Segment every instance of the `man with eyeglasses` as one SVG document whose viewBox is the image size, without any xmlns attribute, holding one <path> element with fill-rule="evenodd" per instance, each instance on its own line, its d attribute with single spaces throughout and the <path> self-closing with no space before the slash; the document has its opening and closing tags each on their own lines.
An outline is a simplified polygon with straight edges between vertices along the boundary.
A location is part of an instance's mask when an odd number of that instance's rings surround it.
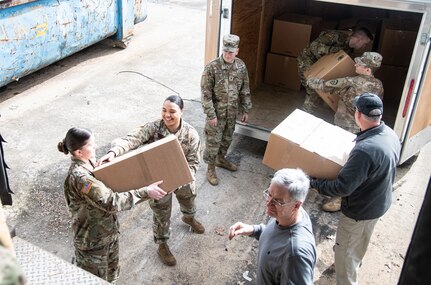
<svg viewBox="0 0 431 285">
<path fill-rule="evenodd" d="M 355 116 L 356 122 L 361 130 L 357 135 L 356 144 L 349 155 L 348 159 L 335 180 L 320 179 L 311 179 L 311 186 L 320 193 L 329 196 L 342 196 L 341 214 L 337 230 L 335 248 L 335 261 L 336 281 L 337 285 L 357 284 L 357 272 L 365 254 L 375 226 L 380 217 L 384 215 L 392 203 L 392 187 L 400 154 L 401 145 L 395 132 L 381 121 L 383 110 L 383 103 L 377 95 L 369 93 L 365 93 L 353 99 L 356 109 Z"/>
<path fill-rule="evenodd" d="M 302 206 L 309 189 L 309 179 L 301 169 L 282 169 L 276 172 L 268 189 L 263 194 L 265 199 L 266 211 L 271 218 L 267 224 L 251 225 L 238 222 L 230 227 L 228 235 L 229 240 L 238 235 L 250 236 L 259 240 L 259 246 L 257 276 L 257 284 L 313 284 L 313 271 L 316 260 L 316 249 L 312 226 L 309 216 Z"/>
</svg>

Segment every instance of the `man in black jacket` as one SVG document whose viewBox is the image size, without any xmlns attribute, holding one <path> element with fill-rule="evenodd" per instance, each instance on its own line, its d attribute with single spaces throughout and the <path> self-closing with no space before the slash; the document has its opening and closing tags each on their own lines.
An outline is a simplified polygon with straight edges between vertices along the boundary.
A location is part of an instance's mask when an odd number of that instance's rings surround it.
<svg viewBox="0 0 431 285">
<path fill-rule="evenodd" d="M 368 92 L 356 97 L 354 103 L 356 108 L 355 119 L 361 130 L 357 135 L 355 146 L 352 150 L 346 163 L 343 167 L 335 180 L 319 179 L 312 179 L 311 187 L 316 189 L 319 193 L 329 196 L 342 196 L 341 215 L 337 230 L 335 250 L 335 264 L 337 285 L 342 284 L 357 284 L 357 271 L 366 252 L 375 225 L 380 217 L 384 215 L 391 205 L 392 199 L 392 187 L 399 158 L 401 145 L 397 136 L 394 131 L 385 125 L 381 119 L 383 112 L 383 103 L 377 95 Z"/>
</svg>

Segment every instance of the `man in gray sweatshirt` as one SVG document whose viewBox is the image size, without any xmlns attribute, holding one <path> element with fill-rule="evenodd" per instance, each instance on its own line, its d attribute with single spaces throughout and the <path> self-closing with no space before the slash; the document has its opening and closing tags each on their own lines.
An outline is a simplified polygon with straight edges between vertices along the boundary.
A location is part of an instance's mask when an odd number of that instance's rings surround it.
<svg viewBox="0 0 431 285">
<path fill-rule="evenodd" d="M 238 235 L 245 235 L 253 237 L 259 240 L 259 247 L 257 277 L 257 284 L 313 284 L 313 271 L 316 260 L 316 249 L 312 226 L 309 216 L 302 206 L 309 189 L 309 179 L 301 169 L 282 169 L 276 172 L 268 189 L 263 192 L 266 203 L 266 212 L 271 218 L 266 225 L 250 225 L 238 222 L 230 227 L 228 235 L 229 240 Z"/>
</svg>

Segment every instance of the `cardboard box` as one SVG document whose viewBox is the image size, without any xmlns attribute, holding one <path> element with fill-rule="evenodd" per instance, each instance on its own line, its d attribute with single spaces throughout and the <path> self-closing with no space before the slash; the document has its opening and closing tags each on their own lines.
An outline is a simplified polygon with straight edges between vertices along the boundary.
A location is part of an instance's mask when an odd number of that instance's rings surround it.
<svg viewBox="0 0 431 285">
<path fill-rule="evenodd" d="M 286 14 L 278 18 L 274 19 L 271 47 L 271 52 L 294 57 L 297 57 L 300 53 L 310 42 L 318 36 L 319 28 L 319 24 L 322 18 L 296 14 Z"/>
<path fill-rule="evenodd" d="M 418 26 L 415 21 L 407 19 L 403 21 L 401 20 L 395 20 L 384 20 L 382 24 L 379 46 L 379 52 L 382 54 L 383 58 L 382 64 L 398 66 L 409 66 L 418 32 Z"/>
<path fill-rule="evenodd" d="M 338 174 L 341 168 L 347 160 L 350 152 L 354 145 L 355 135 L 303 111 L 297 109 L 292 113 L 271 132 L 264 156 L 263 161 L 264 164 L 276 170 L 284 168 L 300 168 L 310 176 L 319 178 L 334 179 Z"/>
<path fill-rule="evenodd" d="M 265 78 L 265 83 L 279 86 L 299 91 L 301 87 L 300 79 L 298 73 L 297 61 L 296 58 L 292 57 L 268 53 L 267 56 Z"/>
<path fill-rule="evenodd" d="M 100 180 L 107 186 L 116 192 L 122 192 L 140 188 L 151 184 L 160 180 L 164 181 L 159 187 L 168 192 L 174 190 L 193 181 L 193 177 L 188 166 L 187 162 L 181 147 L 176 137 L 172 135 L 129 152 L 116 158 L 111 162 L 102 165 L 94 170 L 94 174 L 96 178 Z"/>
<path fill-rule="evenodd" d="M 328 80 L 356 75 L 355 68 L 355 64 L 348 54 L 343 51 L 336 52 L 338 53 L 331 54 L 324 56 L 311 66 L 310 70 L 306 71 L 304 74 L 305 78 L 315 77 L 326 80 Z M 318 91 L 318 95 L 336 112 L 338 105 L 339 96 L 335 95 L 329 93 Z"/>
</svg>

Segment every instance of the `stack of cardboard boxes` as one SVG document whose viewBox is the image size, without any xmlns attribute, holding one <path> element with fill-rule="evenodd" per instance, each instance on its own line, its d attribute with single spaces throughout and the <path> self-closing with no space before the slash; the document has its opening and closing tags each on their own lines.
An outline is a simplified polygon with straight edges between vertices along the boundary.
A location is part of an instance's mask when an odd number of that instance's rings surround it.
<svg viewBox="0 0 431 285">
<path fill-rule="evenodd" d="M 295 90 L 300 90 L 301 86 L 300 80 L 298 74 L 297 62 L 296 58 L 300 53 L 312 40 L 318 36 L 321 18 L 306 15 L 294 14 L 286 14 L 275 19 L 274 18 L 271 45 L 271 51 L 267 54 L 265 78 L 266 83 Z"/>
</svg>

